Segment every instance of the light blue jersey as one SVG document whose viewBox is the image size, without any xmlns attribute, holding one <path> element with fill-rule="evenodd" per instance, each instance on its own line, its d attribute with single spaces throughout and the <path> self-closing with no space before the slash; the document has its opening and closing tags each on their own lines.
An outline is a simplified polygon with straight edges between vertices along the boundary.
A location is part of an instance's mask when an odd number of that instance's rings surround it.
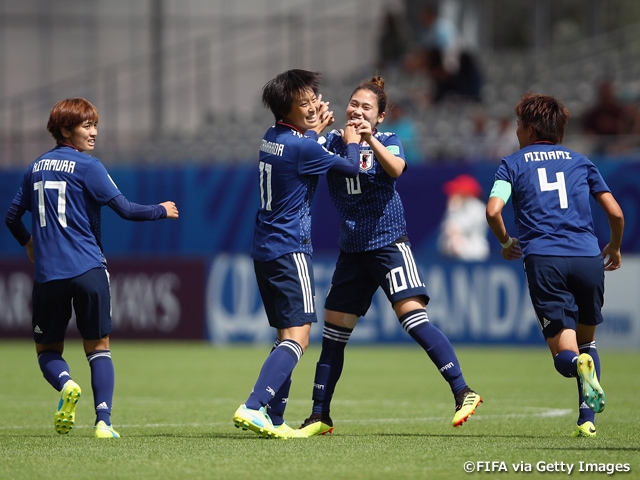
<svg viewBox="0 0 640 480">
<path fill-rule="evenodd" d="M 402 201 L 395 188 L 396 180 L 387 173 L 378 161 L 368 143 L 364 142 L 360 144 L 360 169 L 357 178 L 350 178 L 330 172 L 326 175 L 330 195 L 339 212 L 341 222 L 339 244 L 341 250 L 347 252 L 361 252 L 375 250 L 391 244 L 406 234 L 406 225 Z M 404 152 L 398 136 L 393 133 L 374 131 L 375 138 L 396 155 L 404 160 Z M 319 140 L 327 149 L 340 155 L 344 155 L 346 147 L 339 131 L 334 130 Z"/>
<path fill-rule="evenodd" d="M 595 235 L 589 197 L 597 193 L 610 191 L 595 165 L 585 156 L 562 146 L 542 142 L 538 142 L 504 158 L 494 178 L 511 183 L 517 233 L 524 256 L 531 254 L 554 256 L 596 256 L 600 254 L 600 249 Z"/>
</svg>

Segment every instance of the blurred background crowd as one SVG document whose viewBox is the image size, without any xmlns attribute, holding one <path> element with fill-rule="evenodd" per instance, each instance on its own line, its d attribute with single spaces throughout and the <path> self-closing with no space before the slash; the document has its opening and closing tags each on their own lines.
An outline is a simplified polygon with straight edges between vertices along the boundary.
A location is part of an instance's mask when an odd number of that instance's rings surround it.
<svg viewBox="0 0 640 480">
<path fill-rule="evenodd" d="M 273 119 L 260 103 L 261 88 L 268 79 L 288 68 L 308 68 L 324 73 L 323 95 L 337 112 L 342 112 L 356 82 L 378 73 L 384 77 L 391 103 L 385 123 L 386 129 L 399 134 L 409 163 L 452 163 L 495 162 L 518 148 L 512 108 L 525 91 L 552 94 L 563 100 L 573 114 L 564 143 L 599 160 L 634 159 L 640 148 L 640 2 L 627 0 L 325 0 L 321 4 L 307 0 L 149 0 L 140 3 L 123 0 L 24 0 L 20 2 L 0 0 L 0 167 L 24 166 L 53 144 L 44 126 L 51 106 L 62 97 L 83 96 L 96 105 L 101 115 L 99 142 L 94 154 L 107 164 L 160 164 L 254 162 L 259 140 Z"/>
</svg>

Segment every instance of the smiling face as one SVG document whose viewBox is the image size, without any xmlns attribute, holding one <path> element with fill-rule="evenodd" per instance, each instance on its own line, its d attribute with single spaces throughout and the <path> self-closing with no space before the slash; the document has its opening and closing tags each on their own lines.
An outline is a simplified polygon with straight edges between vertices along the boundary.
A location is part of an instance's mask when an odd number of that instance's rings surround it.
<svg viewBox="0 0 640 480">
<path fill-rule="evenodd" d="M 363 119 L 369 122 L 372 128 L 375 128 L 377 124 L 381 123 L 385 117 L 385 113 L 379 114 L 378 101 L 377 97 L 371 90 L 365 89 L 358 89 L 352 96 L 346 110 L 346 119 L 348 123 L 351 120 L 359 120 Z"/>
<path fill-rule="evenodd" d="M 318 100 L 316 95 L 312 89 L 306 89 L 300 96 L 296 97 L 292 103 L 291 110 L 283 119 L 284 122 L 294 127 L 298 130 L 303 133 L 312 128 L 318 125 L 319 119 L 317 112 Z"/>
<path fill-rule="evenodd" d="M 64 138 L 64 142 L 72 146 L 81 152 L 88 151 L 92 151 L 94 148 L 97 135 L 97 122 L 91 120 L 87 120 L 71 130 L 64 128 L 60 129 Z"/>
</svg>

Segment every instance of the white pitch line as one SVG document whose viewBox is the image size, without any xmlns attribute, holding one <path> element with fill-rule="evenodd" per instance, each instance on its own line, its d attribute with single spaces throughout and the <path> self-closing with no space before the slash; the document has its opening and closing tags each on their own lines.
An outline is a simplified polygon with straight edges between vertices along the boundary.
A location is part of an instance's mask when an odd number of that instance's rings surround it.
<svg viewBox="0 0 640 480">
<path fill-rule="evenodd" d="M 506 418 L 552 418 L 570 415 L 573 411 L 570 409 L 543 409 L 543 411 L 535 413 L 517 413 L 511 414 L 489 415 L 475 414 L 473 419 Z M 402 418 L 378 418 L 364 420 L 348 419 L 340 419 L 338 423 L 345 424 L 378 424 L 393 423 L 400 424 L 406 422 L 416 423 L 416 421 L 429 422 L 436 422 L 450 419 L 441 415 L 440 417 Z M 232 420 L 228 422 L 192 423 L 173 424 L 169 423 L 127 424 L 116 424 L 117 429 L 132 428 L 168 428 L 191 427 L 197 428 L 204 427 L 216 427 L 228 425 L 232 425 Z M 0 426 L 0 430 L 20 430 L 38 428 L 50 428 L 50 426 L 29 426 L 19 425 L 9 426 Z M 94 428 L 87 425 L 78 425 L 73 428 L 77 429 Z"/>
</svg>

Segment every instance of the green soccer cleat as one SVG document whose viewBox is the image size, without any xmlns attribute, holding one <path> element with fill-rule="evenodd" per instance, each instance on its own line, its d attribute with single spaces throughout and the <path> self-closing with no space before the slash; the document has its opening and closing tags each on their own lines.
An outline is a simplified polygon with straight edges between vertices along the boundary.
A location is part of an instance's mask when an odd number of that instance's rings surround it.
<svg viewBox="0 0 640 480">
<path fill-rule="evenodd" d="M 590 355 L 584 353 L 578 356 L 577 367 L 577 372 L 580 378 L 583 397 L 586 404 L 596 413 L 601 413 L 605 407 L 605 394 L 598 381 L 595 371 L 593 359 Z"/>
<path fill-rule="evenodd" d="M 469 417 L 475 413 L 475 410 L 482 401 L 481 396 L 472 390 L 467 388 L 468 389 L 456 398 L 456 404 L 455 413 L 452 422 L 452 427 L 460 427 Z"/>
<path fill-rule="evenodd" d="M 580 425 L 577 425 L 576 429 L 572 432 L 571 437 L 596 437 L 596 430 L 595 425 L 591 422 L 588 421 Z"/>
<path fill-rule="evenodd" d="M 286 422 L 276 427 L 274 427 L 279 436 L 284 439 L 297 438 L 308 438 L 308 435 L 300 430 L 290 427 Z"/>
<path fill-rule="evenodd" d="M 328 414 L 313 414 L 304 421 L 298 430 L 308 437 L 316 435 L 326 435 L 327 433 L 331 434 L 333 431 L 333 423 Z"/>
<path fill-rule="evenodd" d="M 94 430 L 94 434 L 95 438 L 120 438 L 120 434 L 113 429 L 112 425 L 108 425 L 102 420 L 95 425 Z"/>
<path fill-rule="evenodd" d="M 54 417 L 54 429 L 60 434 L 68 434 L 70 430 L 72 430 L 75 423 L 75 413 L 77 404 L 81 394 L 81 387 L 71 379 L 64 384 L 59 402 L 57 411 Z"/>
<path fill-rule="evenodd" d="M 272 423 L 270 418 L 263 407 L 257 410 L 248 409 L 243 403 L 236 411 L 233 418 L 235 426 L 244 430 L 252 430 L 260 436 L 267 439 L 274 438 L 272 439 L 282 438 Z"/>
</svg>

